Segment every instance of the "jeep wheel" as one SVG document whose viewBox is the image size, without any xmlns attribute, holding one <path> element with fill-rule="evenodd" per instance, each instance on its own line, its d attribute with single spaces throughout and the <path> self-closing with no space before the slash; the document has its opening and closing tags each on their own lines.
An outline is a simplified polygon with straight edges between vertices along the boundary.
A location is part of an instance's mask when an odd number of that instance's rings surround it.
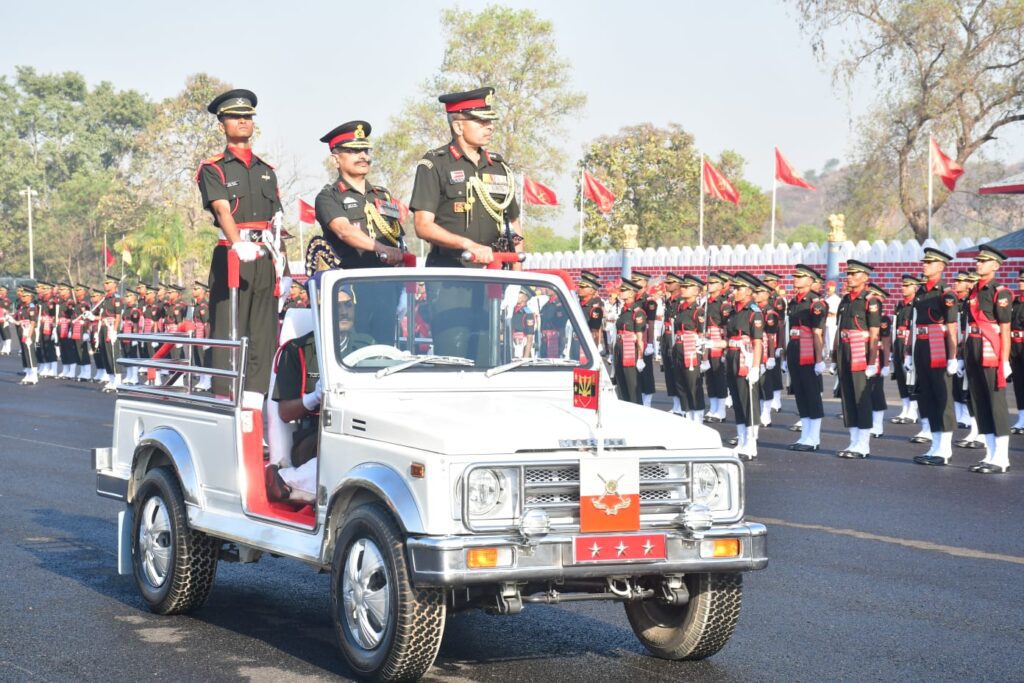
<svg viewBox="0 0 1024 683">
<path fill-rule="evenodd" d="M 168 468 L 155 468 L 146 475 L 134 500 L 133 521 L 131 546 L 133 573 L 140 592 L 152 611 L 161 614 L 178 614 L 190 612 L 203 604 L 209 595 L 216 574 L 219 544 L 215 539 L 190 529 L 180 487 L 173 473 Z"/>
<path fill-rule="evenodd" d="M 685 576 L 685 583 L 690 595 L 688 604 L 681 606 L 668 605 L 656 599 L 625 604 L 626 614 L 635 634 L 643 645 L 657 657 L 673 660 L 699 660 L 713 655 L 723 648 L 733 633 L 739 618 L 742 594 L 742 574 L 693 574 Z"/>
<path fill-rule="evenodd" d="M 361 677 L 382 681 L 405 681 L 419 679 L 433 664 L 440 646 L 445 622 L 445 603 L 440 589 L 418 589 L 411 586 L 406 563 L 402 534 L 387 511 L 380 504 L 358 506 L 347 518 L 338 535 L 333 554 L 331 594 L 332 618 L 341 650 L 350 667 Z"/>
</svg>

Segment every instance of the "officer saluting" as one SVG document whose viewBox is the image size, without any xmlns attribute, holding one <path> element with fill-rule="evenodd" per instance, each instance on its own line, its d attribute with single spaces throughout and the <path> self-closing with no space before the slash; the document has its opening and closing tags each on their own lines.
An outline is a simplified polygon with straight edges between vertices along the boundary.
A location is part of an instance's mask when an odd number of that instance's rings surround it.
<svg viewBox="0 0 1024 683">
<path fill-rule="evenodd" d="M 469 250 L 477 263 L 486 264 L 493 260 L 493 250 L 496 245 L 507 251 L 521 251 L 519 212 L 511 170 L 499 154 L 489 151 L 485 146 L 490 142 L 498 115 L 492 107 L 494 88 L 486 87 L 471 91 L 446 94 L 438 98 L 444 104 L 452 136 L 450 143 L 430 151 L 418 162 L 410 208 L 414 212 L 416 235 L 432 245 L 426 266 L 462 266 L 461 253 Z"/>
<path fill-rule="evenodd" d="M 215 226 L 220 229 L 220 239 L 212 257 L 209 278 L 211 316 L 210 338 L 227 339 L 230 335 L 230 298 L 227 279 L 227 257 L 229 249 L 235 252 L 241 261 L 238 300 L 238 335 L 248 337 L 248 356 L 244 387 L 246 408 L 260 409 L 269 385 L 270 368 L 276 348 L 276 325 L 275 268 L 266 245 L 274 214 L 281 210 L 277 178 L 272 167 L 254 154 L 251 147 L 257 98 L 250 90 L 237 89 L 222 93 L 207 106 L 208 111 L 216 115 L 226 138 L 226 150 L 200 163 L 196 178 L 202 198 L 203 207 L 210 211 Z M 219 368 L 229 368 L 228 349 L 213 349 L 212 366 Z M 228 394 L 228 382 L 220 378 L 215 381 L 215 393 Z"/>
<path fill-rule="evenodd" d="M 1013 294 L 1009 289 L 996 283 L 995 274 L 1006 257 L 1004 253 L 988 245 L 981 245 L 976 260 L 976 270 L 980 278 L 969 294 L 967 307 L 968 335 L 965 346 L 965 368 L 979 433 L 986 439 L 986 458 L 968 469 L 972 472 L 986 474 L 1003 474 L 1010 466 L 1008 455 L 1009 425 L 1006 392 L 1006 379 L 1012 372 L 1009 360 L 1011 342 L 1010 327 L 1012 312 Z"/>
<path fill-rule="evenodd" d="M 784 368 L 788 372 L 800 420 L 801 438 L 788 449 L 798 451 L 817 451 L 820 446 L 821 421 L 824 416 L 820 378 L 826 366 L 823 360 L 824 346 L 824 333 L 828 312 L 828 305 L 818 294 L 812 291 L 812 283 L 821 277 L 814 269 L 804 264 L 797 264 L 793 276 L 795 295 L 787 307 L 789 333 L 784 359 Z"/>
<path fill-rule="evenodd" d="M 337 257 L 339 266 L 347 269 L 392 266 L 401 264 L 404 248 L 404 235 L 400 222 L 400 208 L 386 188 L 368 183 L 367 178 L 372 162 L 371 158 L 372 144 L 369 139 L 372 128 L 367 121 L 355 120 L 339 125 L 319 139 L 329 147 L 331 164 L 338 170 L 338 178 L 320 191 L 315 200 L 316 216 L 327 242 Z M 355 327 L 382 344 L 393 344 L 395 332 L 395 313 L 401 291 L 400 284 L 383 285 L 379 283 L 367 288 L 357 287 L 355 294 L 359 302 L 356 312 Z M 313 240 L 307 252 L 307 275 L 323 268 L 324 261 L 312 256 L 317 249 Z"/>
<path fill-rule="evenodd" d="M 873 269 L 865 263 L 852 259 L 847 262 L 846 278 L 848 291 L 839 304 L 837 315 L 838 340 L 833 351 L 833 360 L 838 368 L 840 392 L 845 424 L 850 434 L 850 445 L 837 453 L 843 458 L 867 458 L 870 452 L 870 432 L 872 425 L 871 393 L 867 381 L 878 373 L 875 364 L 881 319 L 881 305 L 878 300 L 870 297 L 867 285 Z"/>
<path fill-rule="evenodd" d="M 916 369 L 916 386 L 922 421 L 927 418 L 932 434 L 932 444 L 927 454 L 914 457 L 914 462 L 925 465 L 946 465 L 952 454 L 952 434 L 956 425 L 953 410 L 952 377 L 959 370 L 956 357 L 957 331 L 956 327 L 958 301 L 954 293 L 943 284 L 942 274 L 952 257 L 931 247 L 923 249 L 922 267 L 926 281 L 918 290 L 914 303 L 914 312 L 916 323 L 908 366 Z"/>
</svg>

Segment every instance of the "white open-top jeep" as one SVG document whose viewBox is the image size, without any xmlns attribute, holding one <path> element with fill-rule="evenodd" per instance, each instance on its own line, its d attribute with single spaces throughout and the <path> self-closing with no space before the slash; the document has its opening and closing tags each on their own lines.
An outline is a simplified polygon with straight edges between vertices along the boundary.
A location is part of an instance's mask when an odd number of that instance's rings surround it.
<svg viewBox="0 0 1024 683">
<path fill-rule="evenodd" d="M 294 558 L 331 575 L 331 612 L 342 654 L 358 676 L 384 680 L 416 679 L 429 669 L 437 655 L 448 612 L 471 608 L 516 615 L 526 604 L 598 599 L 621 601 L 637 638 L 656 656 L 675 660 L 707 658 L 725 646 L 739 619 L 743 572 L 767 566 L 765 526 L 744 522 L 744 468 L 712 429 L 618 399 L 576 298 L 559 274 L 488 269 L 400 268 L 323 272 L 311 288 L 312 309 L 288 311 L 283 336 L 314 332 L 322 387 L 314 492 L 297 500 L 271 501 L 264 478 L 267 458 L 287 466 L 290 434 L 267 402 L 270 453 L 264 446 L 262 413 L 245 408 L 239 395 L 243 371 L 208 369 L 170 358 L 122 361 L 166 374 L 164 385 L 124 387 L 116 402 L 113 446 L 94 450 L 98 494 L 127 504 L 119 516 L 119 572 L 132 575 L 151 610 L 163 614 L 184 613 L 203 605 L 212 587 L 219 560 L 256 562 L 264 552 Z M 182 347 L 219 345 L 232 351 L 234 368 L 244 368 L 247 340 L 220 341 L 179 334 L 123 336 Z M 353 348 L 339 317 L 339 298 L 355 303 L 355 331 L 368 320 L 387 337 Z M 199 373 L 228 378 L 234 387 L 227 397 L 193 390 Z M 563 330 L 539 330 L 537 310 L 544 305 L 562 306 L 567 315 Z"/>
</svg>

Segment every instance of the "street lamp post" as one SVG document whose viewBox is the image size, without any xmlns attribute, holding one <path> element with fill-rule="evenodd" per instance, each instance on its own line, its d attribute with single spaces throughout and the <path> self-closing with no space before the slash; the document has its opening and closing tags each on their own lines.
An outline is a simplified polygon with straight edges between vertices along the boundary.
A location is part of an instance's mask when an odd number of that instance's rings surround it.
<svg viewBox="0 0 1024 683">
<path fill-rule="evenodd" d="M 19 194 L 27 198 L 28 222 L 29 258 L 29 275 L 30 279 L 34 280 L 34 253 L 33 230 L 32 196 L 38 196 L 38 192 L 29 187 L 24 190 L 19 191 Z"/>
</svg>

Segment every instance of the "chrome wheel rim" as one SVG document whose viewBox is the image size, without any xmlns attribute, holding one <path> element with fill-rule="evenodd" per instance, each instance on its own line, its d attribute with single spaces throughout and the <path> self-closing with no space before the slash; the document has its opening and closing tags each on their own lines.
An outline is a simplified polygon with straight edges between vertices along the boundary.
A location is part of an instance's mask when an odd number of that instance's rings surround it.
<svg viewBox="0 0 1024 683">
<path fill-rule="evenodd" d="M 354 641 L 367 650 L 377 647 L 383 640 L 391 615 L 390 579 L 385 561 L 378 547 L 372 540 L 364 538 L 355 541 L 349 549 L 342 579 L 343 603 L 341 607 L 348 632 Z"/>
<path fill-rule="evenodd" d="M 167 579 L 173 554 L 170 518 L 166 505 L 160 496 L 152 496 L 143 506 L 138 533 L 138 549 L 142 571 L 147 582 L 154 588 L 160 588 Z"/>
</svg>

